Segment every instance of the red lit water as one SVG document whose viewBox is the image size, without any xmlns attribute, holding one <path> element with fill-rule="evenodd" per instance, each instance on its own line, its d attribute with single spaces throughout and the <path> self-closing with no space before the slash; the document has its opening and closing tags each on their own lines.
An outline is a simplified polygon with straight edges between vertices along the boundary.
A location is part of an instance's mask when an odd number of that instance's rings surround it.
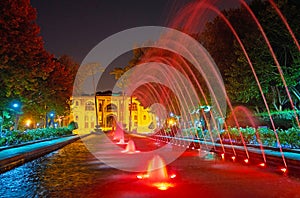
<svg viewBox="0 0 300 198">
<path fill-rule="evenodd" d="M 191 68 L 189 64 L 193 64 L 195 68 L 199 71 L 204 78 L 211 95 L 212 100 L 217 102 L 214 107 L 222 119 L 226 117 L 223 113 L 222 109 L 214 92 L 214 89 L 207 78 L 205 71 L 193 55 L 186 46 L 184 40 L 176 40 L 168 39 L 168 35 L 162 35 L 160 42 L 164 43 L 165 49 L 174 52 L 173 54 L 159 49 L 151 49 L 146 52 L 140 63 L 156 62 L 166 64 L 176 69 L 181 72 L 184 76 L 194 82 L 186 86 L 180 86 L 185 81 L 176 73 L 157 68 L 157 72 L 166 78 L 164 82 L 167 84 L 171 84 L 176 91 L 175 95 L 179 98 L 176 98 L 177 106 L 183 107 L 184 110 L 180 112 L 182 120 L 188 120 L 193 122 L 196 118 L 190 117 L 190 112 L 186 110 L 193 104 L 192 98 L 196 97 L 200 106 L 209 104 L 208 100 L 203 90 L 203 86 L 199 81 L 197 76 Z M 241 48 L 248 62 L 262 97 L 262 99 L 269 115 L 274 133 L 276 137 L 281 153 L 283 161 L 286 167 L 285 160 L 277 133 L 270 113 L 270 109 L 255 70 L 246 50 L 239 36 L 229 21 L 216 5 L 222 1 L 218 0 L 211 1 L 196 1 L 189 4 L 179 12 L 178 16 L 172 20 L 171 27 L 175 29 L 179 29 L 188 34 L 192 34 L 196 27 L 204 28 L 205 18 L 213 13 L 221 18 L 231 31 Z M 147 103 L 158 102 L 166 106 L 169 112 L 176 111 L 176 108 L 170 100 L 164 86 L 156 86 L 149 82 L 146 86 L 142 86 L 133 93 L 139 96 Z M 294 110 L 294 105 L 288 89 L 281 69 L 274 52 L 266 35 L 259 22 L 245 1 L 241 1 L 237 0 L 236 3 L 241 2 L 242 4 L 250 14 L 260 30 L 267 44 L 275 62 L 282 81 L 285 87 L 286 93 Z M 211 62 L 211 58 L 204 50 L 200 49 L 202 58 L 207 64 L 207 69 L 211 71 L 210 75 L 221 85 L 223 82 L 218 72 Z M 225 94 L 227 104 L 231 113 L 231 117 L 235 126 L 239 127 L 241 124 L 239 120 L 239 116 L 235 114 L 236 108 L 233 107 L 224 87 L 221 87 L 220 91 Z M 274 2 L 270 1 L 271 4 L 283 21 L 290 33 L 299 49 L 299 44 L 284 17 Z M 192 57 L 192 61 L 188 62 L 181 56 L 176 55 L 176 50 L 172 51 L 172 48 L 184 50 L 188 55 Z M 246 155 L 249 158 L 248 150 L 241 132 L 239 131 Z M 150 74 L 151 70 L 143 72 L 143 78 L 147 78 L 153 80 Z M 214 130 L 217 124 L 211 111 L 212 127 Z M 212 142 L 214 142 L 215 137 L 211 130 L 208 131 Z M 220 140 L 224 152 L 225 151 L 219 131 L 217 129 L 217 136 Z M 144 79 L 139 79 L 134 76 L 134 82 L 142 82 Z M 225 131 L 228 129 L 228 123 L 224 122 Z M 298 126 L 300 127 L 299 121 L 297 115 L 295 114 Z M 257 123 L 249 123 L 253 126 L 257 126 Z M 239 109 L 245 112 L 248 117 L 246 109 Z M 206 114 L 203 118 L 207 121 Z M 181 144 L 187 144 L 184 140 Z M 202 98 L 205 103 L 200 102 Z M 188 132 L 191 136 L 193 132 Z M 184 138 L 182 134 L 178 136 Z M 231 137 L 229 138 L 232 146 Z M 233 145 L 232 149 L 235 154 Z M 261 144 L 262 154 L 263 149 Z M 200 97 L 198 95 L 200 91 Z"/>
</svg>

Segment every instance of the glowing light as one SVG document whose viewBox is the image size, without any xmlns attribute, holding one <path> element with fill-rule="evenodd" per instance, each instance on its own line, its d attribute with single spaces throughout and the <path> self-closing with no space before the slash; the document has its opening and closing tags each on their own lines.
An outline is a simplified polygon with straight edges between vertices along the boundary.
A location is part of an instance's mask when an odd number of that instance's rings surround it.
<svg viewBox="0 0 300 198">
<path fill-rule="evenodd" d="M 162 183 L 154 183 L 153 186 L 160 190 L 167 190 L 169 188 L 175 186 L 173 184 L 165 182 L 160 182 Z"/>
<path fill-rule="evenodd" d="M 223 152 L 221 155 L 222 160 L 226 159 L 225 158 L 225 154 Z"/>
<path fill-rule="evenodd" d="M 26 121 L 26 126 L 29 127 L 32 121 L 29 119 L 27 120 Z"/>
<path fill-rule="evenodd" d="M 231 157 L 234 162 L 236 158 L 235 156 L 234 156 Z"/>
<path fill-rule="evenodd" d="M 16 103 L 14 103 L 13 106 L 15 108 L 17 108 L 19 105 Z"/>
<path fill-rule="evenodd" d="M 143 174 L 145 175 L 139 175 L 135 176 L 139 179 L 142 179 L 149 178 L 149 175 L 147 174 Z"/>
<path fill-rule="evenodd" d="M 284 168 L 279 169 L 284 173 L 287 171 L 287 170 L 288 169 Z"/>
<path fill-rule="evenodd" d="M 173 174 L 169 177 L 172 179 L 176 177 L 176 174 Z"/>
<path fill-rule="evenodd" d="M 170 179 L 172 179 L 176 177 L 176 174 L 171 174 L 169 177 L 166 168 L 165 163 L 163 159 L 157 155 L 155 156 L 154 156 L 152 160 L 149 162 L 148 169 L 147 173 L 142 175 L 137 175 L 137 178 L 140 179 L 145 179 L 145 178 L 153 184 L 150 184 L 160 190 L 166 190 L 169 188 L 174 186 L 174 184 L 167 182 Z"/>
<path fill-rule="evenodd" d="M 264 167 L 266 166 L 265 163 L 260 163 L 259 166 Z"/>
<path fill-rule="evenodd" d="M 245 159 L 244 162 L 247 163 L 250 161 L 247 159 Z"/>
</svg>

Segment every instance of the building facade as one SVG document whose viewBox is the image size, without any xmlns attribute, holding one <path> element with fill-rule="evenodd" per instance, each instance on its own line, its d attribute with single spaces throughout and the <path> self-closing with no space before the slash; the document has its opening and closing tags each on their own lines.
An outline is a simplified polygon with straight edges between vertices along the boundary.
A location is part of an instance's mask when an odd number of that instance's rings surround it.
<svg viewBox="0 0 300 198">
<path fill-rule="evenodd" d="M 154 125 L 155 120 L 155 116 L 150 112 L 149 108 L 145 108 L 141 105 L 139 101 L 134 98 L 122 96 L 121 94 L 113 94 L 110 92 L 102 92 L 104 93 L 99 93 L 95 96 L 86 95 L 73 97 L 72 100 L 72 105 L 71 107 L 72 113 L 71 117 L 78 125 L 77 133 L 87 133 L 93 131 L 98 124 L 103 131 L 107 131 L 111 130 L 113 126 L 117 123 L 121 124 L 124 130 L 132 132 L 141 133 L 150 133 Z"/>
</svg>

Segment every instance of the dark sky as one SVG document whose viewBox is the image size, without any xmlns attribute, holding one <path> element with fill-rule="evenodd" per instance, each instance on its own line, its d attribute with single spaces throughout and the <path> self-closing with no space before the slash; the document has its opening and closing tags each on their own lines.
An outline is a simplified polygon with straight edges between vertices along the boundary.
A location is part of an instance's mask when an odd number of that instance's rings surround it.
<svg viewBox="0 0 300 198">
<path fill-rule="evenodd" d="M 187 2 L 191 2 L 193 0 L 31 0 L 32 6 L 37 9 L 37 22 L 41 29 L 41 35 L 45 43 L 46 50 L 58 57 L 65 54 L 73 57 L 76 62 L 80 63 L 93 47 L 109 36 L 124 30 L 135 27 L 144 26 L 166 26 L 173 18 L 176 14 Z M 124 67 L 128 62 L 132 54 L 128 52 L 126 56 L 120 57 L 110 65 L 112 68 L 117 67 Z M 209 0 L 212 1 L 218 1 L 222 7 L 231 7 L 236 4 L 237 0 Z M 106 81 L 112 81 L 113 77 L 108 74 Z M 107 83 L 101 83 L 108 86 L 101 88 L 103 90 L 110 89 Z"/>
<path fill-rule="evenodd" d="M 80 63 L 87 53 L 97 44 L 104 39 L 111 35 L 126 29 L 141 26 L 153 25 L 156 26 L 166 26 L 179 9 L 183 7 L 186 3 L 192 0 L 31 0 L 32 6 L 36 8 L 38 13 L 37 22 L 41 28 L 41 34 L 45 42 L 45 46 L 48 51 L 58 56 L 65 54 L 72 56 L 76 61 Z M 236 0 L 222 0 L 223 7 L 230 7 L 235 4 Z"/>
<path fill-rule="evenodd" d="M 32 5 L 37 9 L 38 15 L 37 21 L 41 29 L 41 34 L 45 42 L 45 46 L 48 51 L 58 56 L 65 54 L 72 56 L 80 63 L 85 56 L 94 46 L 107 37 L 113 34 L 129 28 L 148 25 L 164 25 L 171 5 L 172 0 L 102 0 L 31 0 Z"/>
</svg>

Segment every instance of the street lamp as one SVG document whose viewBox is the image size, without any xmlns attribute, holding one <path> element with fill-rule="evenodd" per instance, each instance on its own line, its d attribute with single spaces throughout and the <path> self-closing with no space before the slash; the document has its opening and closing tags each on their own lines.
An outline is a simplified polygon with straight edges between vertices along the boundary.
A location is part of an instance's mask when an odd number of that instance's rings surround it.
<svg viewBox="0 0 300 198">
<path fill-rule="evenodd" d="M 51 127 L 51 124 L 54 128 L 54 121 L 55 113 L 53 111 L 49 113 L 50 120 L 49 127 Z"/>
<path fill-rule="evenodd" d="M 26 125 L 29 129 L 30 127 L 32 122 L 29 118 L 27 121 L 26 119 Z"/>
<path fill-rule="evenodd" d="M 18 128 L 19 116 L 21 113 L 21 103 L 18 101 L 13 101 L 11 107 L 12 105 L 12 108 L 15 113 L 15 119 L 14 130 L 17 130 Z"/>
</svg>

